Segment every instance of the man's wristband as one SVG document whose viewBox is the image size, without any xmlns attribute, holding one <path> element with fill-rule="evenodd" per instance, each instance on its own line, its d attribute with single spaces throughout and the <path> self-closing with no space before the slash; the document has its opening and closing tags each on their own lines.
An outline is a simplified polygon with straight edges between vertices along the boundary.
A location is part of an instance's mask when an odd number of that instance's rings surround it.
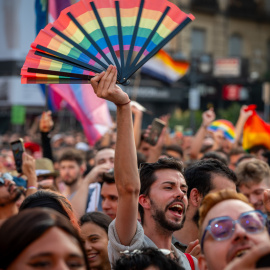
<svg viewBox="0 0 270 270">
<path fill-rule="evenodd" d="M 130 103 L 131 101 L 130 99 L 127 103 L 121 104 L 114 104 L 117 106 L 124 106 Z"/>
<path fill-rule="evenodd" d="M 31 190 L 37 190 L 37 187 L 33 186 L 29 186 L 28 188 L 27 186 L 27 191 L 28 189 Z"/>
</svg>

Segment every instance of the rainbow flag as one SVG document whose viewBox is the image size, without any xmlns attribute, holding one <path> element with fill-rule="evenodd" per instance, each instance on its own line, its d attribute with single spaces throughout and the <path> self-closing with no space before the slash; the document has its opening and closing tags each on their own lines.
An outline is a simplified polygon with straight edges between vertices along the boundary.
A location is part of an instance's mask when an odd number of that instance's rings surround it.
<svg viewBox="0 0 270 270">
<path fill-rule="evenodd" d="M 214 132 L 218 130 L 222 130 L 224 134 L 224 137 L 231 142 L 234 142 L 235 134 L 235 128 L 233 124 L 229 121 L 224 119 L 220 119 L 220 120 L 213 121 L 209 127 L 208 126 L 208 130 Z"/>
<path fill-rule="evenodd" d="M 56 92 L 62 99 L 66 101 L 69 106 L 75 114 L 77 119 L 81 124 L 83 128 L 86 137 L 90 145 L 93 145 L 108 131 L 112 124 L 110 115 L 106 101 L 96 96 L 92 87 L 90 84 L 52 84 L 51 86 L 52 90 Z"/>
<path fill-rule="evenodd" d="M 167 54 L 164 50 L 160 50 L 156 55 L 147 62 L 145 63 L 141 69 L 141 72 L 151 76 L 152 77 L 158 79 L 167 83 L 171 84 L 175 82 L 185 75 L 189 69 L 190 64 L 188 62 L 180 61 L 176 61 L 171 58 L 169 54 Z"/>
<path fill-rule="evenodd" d="M 255 111 L 256 107 L 255 105 L 251 105 L 245 110 L 249 110 L 253 111 L 253 114 L 249 117 L 244 126 L 243 133 L 243 148 L 248 151 L 248 150 L 254 146 L 259 145 L 263 145 L 269 149 L 270 149 L 270 124 L 267 123 L 261 119 Z"/>
</svg>

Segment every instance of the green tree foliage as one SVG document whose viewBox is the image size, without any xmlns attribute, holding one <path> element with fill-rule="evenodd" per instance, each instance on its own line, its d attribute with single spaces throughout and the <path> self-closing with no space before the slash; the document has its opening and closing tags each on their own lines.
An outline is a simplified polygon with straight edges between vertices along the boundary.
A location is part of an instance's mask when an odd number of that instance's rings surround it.
<svg viewBox="0 0 270 270">
<path fill-rule="evenodd" d="M 191 114 L 190 110 L 183 111 L 179 108 L 177 108 L 173 113 L 170 119 L 169 124 L 170 128 L 174 131 L 175 126 L 182 126 L 184 131 L 191 128 Z M 242 105 L 236 102 L 232 102 L 230 106 L 225 109 L 217 109 L 217 111 L 215 111 L 216 115 L 216 119 L 225 119 L 230 121 L 235 125 L 239 116 L 239 113 Z M 195 129 L 197 130 L 201 124 L 202 118 L 202 112 L 203 111 L 199 110 L 195 112 Z"/>
<path fill-rule="evenodd" d="M 224 109 L 218 109 L 216 113 L 216 118 L 219 119 L 225 119 L 230 121 L 235 125 L 239 116 L 240 108 L 241 110 L 241 105 L 239 103 L 235 102 L 233 102 L 228 108 Z"/>
<path fill-rule="evenodd" d="M 185 130 L 192 128 L 191 127 L 191 114 L 190 110 L 183 111 L 179 108 L 175 110 L 170 119 L 169 123 L 169 127 L 173 130 L 174 130 L 174 127 L 179 125 L 184 127 L 182 128 Z M 202 111 L 198 110 L 199 111 L 195 111 L 194 116 L 195 114 L 195 126 L 196 130 L 198 129 L 201 123 L 202 117 Z"/>
</svg>

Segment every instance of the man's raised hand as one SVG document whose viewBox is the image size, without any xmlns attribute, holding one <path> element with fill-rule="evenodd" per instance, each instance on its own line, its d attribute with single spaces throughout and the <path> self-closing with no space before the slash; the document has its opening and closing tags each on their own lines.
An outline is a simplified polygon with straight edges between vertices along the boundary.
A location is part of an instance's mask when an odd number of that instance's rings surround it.
<svg viewBox="0 0 270 270">
<path fill-rule="evenodd" d="M 216 116 L 213 108 L 208 109 L 210 110 L 205 111 L 202 115 L 202 125 L 205 127 L 207 127 L 215 120 Z"/>
<path fill-rule="evenodd" d="M 117 70 L 115 66 L 110 65 L 107 70 L 107 71 L 96 75 L 95 77 L 91 79 L 91 83 L 94 90 L 94 91 L 98 97 L 108 100 L 114 103 L 118 106 L 120 106 L 128 103 L 129 102 L 129 98 L 127 94 L 118 86 L 116 85 L 117 77 Z"/>
</svg>

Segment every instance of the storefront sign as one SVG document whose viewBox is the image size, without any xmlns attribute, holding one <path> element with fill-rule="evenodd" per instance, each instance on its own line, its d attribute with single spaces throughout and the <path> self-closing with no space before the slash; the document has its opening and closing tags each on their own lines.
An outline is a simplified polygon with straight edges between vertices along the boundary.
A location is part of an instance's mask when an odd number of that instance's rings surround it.
<svg viewBox="0 0 270 270">
<path fill-rule="evenodd" d="M 215 59 L 214 64 L 214 69 L 213 69 L 215 78 L 216 77 L 239 77 L 241 74 L 241 60 L 238 58 L 218 58 L 220 59 Z"/>
</svg>

